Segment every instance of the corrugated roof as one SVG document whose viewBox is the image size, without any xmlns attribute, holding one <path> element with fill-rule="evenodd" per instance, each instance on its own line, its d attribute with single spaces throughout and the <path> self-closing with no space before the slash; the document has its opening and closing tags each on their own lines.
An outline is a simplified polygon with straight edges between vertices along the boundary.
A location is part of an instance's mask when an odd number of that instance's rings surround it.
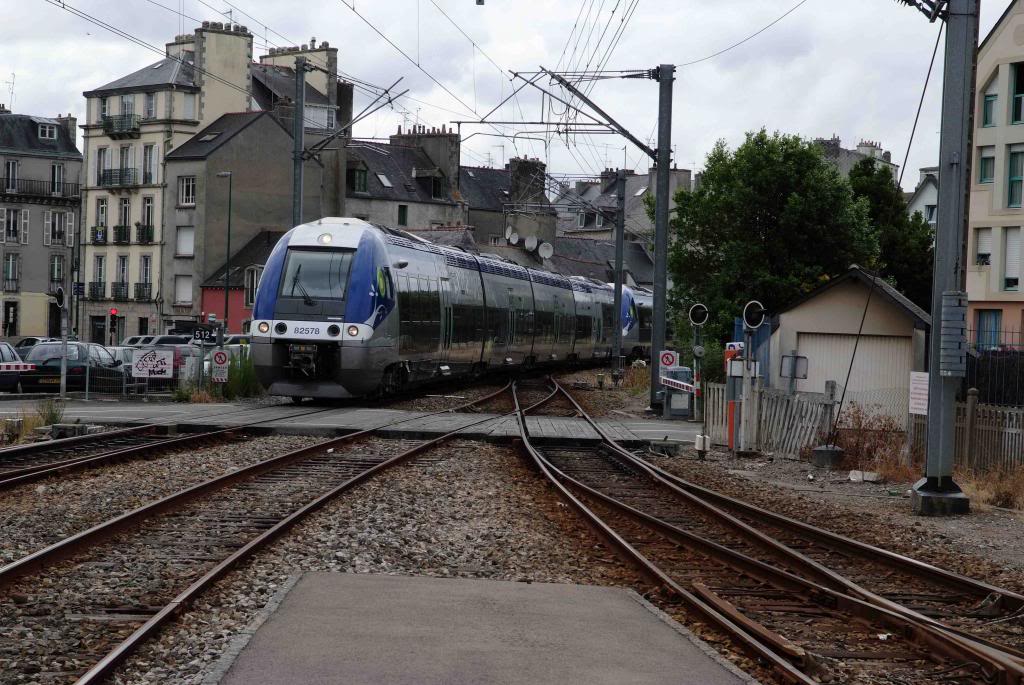
<svg viewBox="0 0 1024 685">
<path fill-rule="evenodd" d="M 121 92 L 134 91 L 147 88 L 157 88 L 173 86 L 177 88 L 198 88 L 194 82 L 194 68 L 190 62 L 183 62 L 170 58 L 164 59 L 93 90 L 84 93 L 85 97 Z"/>
<path fill-rule="evenodd" d="M 231 270 L 228 277 L 229 287 L 244 287 L 244 271 L 251 266 L 263 266 L 277 242 L 286 233 L 283 231 L 263 231 L 258 234 L 231 257 Z M 222 264 L 201 286 L 205 288 L 223 288 L 225 265 Z"/>
<path fill-rule="evenodd" d="M 0 151 L 82 159 L 81 155 L 64 126 L 51 119 L 44 119 L 27 115 L 4 113 L 0 115 Z M 37 119 L 41 119 L 46 123 L 51 123 L 57 127 L 57 139 L 41 139 L 38 134 L 38 126 Z"/>
<path fill-rule="evenodd" d="M 196 134 L 182 145 L 168 154 L 165 158 L 170 161 L 188 159 L 204 159 L 232 138 L 261 117 L 267 116 L 280 125 L 278 121 L 267 112 L 241 112 L 224 114 L 208 126 Z M 291 135 L 281 126 L 286 135 Z"/>
<path fill-rule="evenodd" d="M 354 163 L 362 163 L 367 171 L 367 192 L 348 191 L 348 195 L 356 200 L 360 198 L 433 203 L 456 203 L 451 194 L 450 183 L 443 199 L 432 197 L 432 178 L 413 178 L 413 169 L 436 169 L 435 165 L 421 148 L 361 141 L 351 141 L 346 147 L 350 172 Z M 385 185 L 378 174 L 385 175 L 391 187 Z"/>
</svg>

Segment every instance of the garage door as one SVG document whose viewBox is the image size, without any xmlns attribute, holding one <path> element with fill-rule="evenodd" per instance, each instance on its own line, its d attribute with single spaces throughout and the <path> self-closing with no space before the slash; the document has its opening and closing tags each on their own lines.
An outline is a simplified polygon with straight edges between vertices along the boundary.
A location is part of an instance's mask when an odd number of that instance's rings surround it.
<svg viewBox="0 0 1024 685">
<path fill-rule="evenodd" d="M 912 341 L 911 337 L 885 336 L 863 336 L 860 340 L 849 381 L 846 398 L 847 402 L 855 401 L 874 413 L 884 413 L 902 421 L 906 420 L 909 377 L 913 362 Z M 838 391 L 842 392 L 857 336 L 811 333 L 798 333 L 798 354 L 808 357 L 808 379 L 798 381 L 798 390 L 824 393 L 826 381 L 837 381 Z"/>
</svg>

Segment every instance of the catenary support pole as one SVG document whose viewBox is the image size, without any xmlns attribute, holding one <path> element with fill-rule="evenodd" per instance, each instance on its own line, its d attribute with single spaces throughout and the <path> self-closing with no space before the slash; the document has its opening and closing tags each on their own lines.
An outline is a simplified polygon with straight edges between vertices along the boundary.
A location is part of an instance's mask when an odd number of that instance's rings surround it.
<svg viewBox="0 0 1024 685">
<path fill-rule="evenodd" d="M 295 63 L 295 87 L 293 121 L 293 181 L 292 214 L 292 227 L 297 226 L 303 223 L 303 190 L 304 124 L 304 104 L 305 82 L 307 64 L 305 56 L 297 56 Z"/>
<path fill-rule="evenodd" d="M 931 337 L 929 351 L 929 395 L 927 421 L 927 457 L 924 477 L 913 487 L 912 508 L 917 514 L 951 514 L 969 512 L 969 501 L 953 480 L 953 460 L 955 447 L 956 395 L 965 371 L 966 359 L 965 227 L 967 220 L 971 170 L 976 55 L 979 27 L 979 0 L 950 0 L 946 7 L 946 34 L 939 165 L 938 209 L 935 242 Z"/>
<path fill-rule="evenodd" d="M 655 224 L 654 303 L 650 367 L 651 377 L 650 399 L 651 407 L 656 408 L 662 401 L 659 376 L 660 368 L 659 354 L 664 348 L 666 340 L 667 293 L 667 271 L 669 192 L 671 145 L 672 98 L 675 65 L 663 64 L 657 68 L 657 79 L 659 83 L 658 134 Z"/>
<path fill-rule="evenodd" d="M 622 374 L 622 331 L 623 327 L 622 314 L 622 300 L 624 257 L 625 198 L 626 180 L 626 169 L 619 169 L 616 178 L 616 193 L 617 203 L 615 236 L 614 279 L 614 318 L 615 324 L 614 341 L 613 384 L 618 387 Z"/>
</svg>

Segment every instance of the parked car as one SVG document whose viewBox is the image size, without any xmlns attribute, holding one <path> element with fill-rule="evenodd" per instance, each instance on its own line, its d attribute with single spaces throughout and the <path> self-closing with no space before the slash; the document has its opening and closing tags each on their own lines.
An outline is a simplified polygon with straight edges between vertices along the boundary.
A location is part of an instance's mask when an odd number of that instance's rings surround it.
<svg viewBox="0 0 1024 685">
<path fill-rule="evenodd" d="M 148 335 L 129 336 L 120 342 L 120 347 L 133 347 L 151 344 L 153 339 L 156 336 Z"/>
<path fill-rule="evenodd" d="M 60 338 L 44 337 L 36 337 L 30 336 L 22 339 L 13 346 L 23 360 L 27 351 L 39 343 L 48 342 L 60 341 Z"/>
<path fill-rule="evenodd" d="M 19 370 L 7 369 L 0 367 L 0 391 L 13 392 L 18 391 L 22 372 Z M 7 363 L 18 363 L 22 362 L 21 358 L 13 346 L 5 342 L 0 342 L 0 362 Z"/>
<path fill-rule="evenodd" d="M 235 345 L 246 345 L 250 343 L 249 334 L 228 334 L 224 340 L 224 346 Z M 208 349 L 218 346 L 215 338 L 203 341 L 193 339 L 190 344 Z"/>
<path fill-rule="evenodd" d="M 107 348 L 97 344 L 76 342 L 68 342 L 67 390 L 85 391 L 87 372 L 90 389 L 97 392 L 112 391 L 120 392 L 124 381 L 125 370 L 121 361 L 116 359 Z M 23 392 L 56 392 L 60 386 L 62 343 L 48 341 L 33 346 L 24 360 L 35 365 L 35 369 L 21 373 L 21 383 Z"/>
</svg>

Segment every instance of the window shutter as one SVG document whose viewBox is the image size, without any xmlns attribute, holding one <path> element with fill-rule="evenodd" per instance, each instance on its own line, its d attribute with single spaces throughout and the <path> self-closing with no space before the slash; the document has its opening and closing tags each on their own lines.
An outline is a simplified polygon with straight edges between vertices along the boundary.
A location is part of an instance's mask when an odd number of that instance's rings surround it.
<svg viewBox="0 0 1024 685">
<path fill-rule="evenodd" d="M 52 237 L 53 215 L 52 211 L 47 210 L 43 212 L 44 226 L 43 244 L 46 246 L 50 246 L 52 241 Z M 26 242 L 23 236 L 22 242 Z"/>
<path fill-rule="evenodd" d="M 992 251 L 992 228 L 977 228 L 977 237 L 976 254 L 984 254 L 991 255 Z"/>
<path fill-rule="evenodd" d="M 29 236 L 29 210 L 22 210 L 21 215 L 21 232 L 20 236 L 22 244 L 27 244 Z"/>
<path fill-rule="evenodd" d="M 67 212 L 67 219 L 65 229 L 65 247 L 73 247 L 75 230 L 75 214 L 72 212 Z"/>
<path fill-rule="evenodd" d="M 0 244 L 5 243 L 6 233 L 6 227 L 7 209 L 0 206 Z"/>
<path fill-rule="evenodd" d="M 1020 227 L 1010 227 L 1005 229 L 1005 257 L 1004 274 L 1006 278 L 1019 278 L 1020 274 Z"/>
</svg>

